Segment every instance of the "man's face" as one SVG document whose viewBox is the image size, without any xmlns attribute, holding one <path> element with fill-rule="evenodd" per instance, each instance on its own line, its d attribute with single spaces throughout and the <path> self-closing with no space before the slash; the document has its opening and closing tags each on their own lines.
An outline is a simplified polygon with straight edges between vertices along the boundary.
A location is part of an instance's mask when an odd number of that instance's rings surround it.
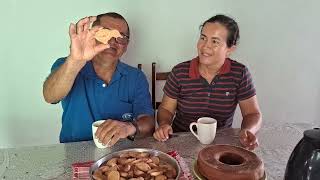
<svg viewBox="0 0 320 180">
<path fill-rule="evenodd" d="M 115 40 L 115 38 L 111 38 L 108 43 L 109 43 L 110 47 L 106 49 L 97 55 L 98 58 L 104 60 L 108 60 L 115 61 L 119 59 L 126 51 L 129 40 L 125 43 L 121 42 Z M 100 20 L 100 24 L 99 25 L 107 29 L 114 30 L 112 29 L 118 30 L 123 37 L 124 38 L 125 38 L 129 37 L 128 32 L 128 28 L 126 23 L 124 20 L 107 16 L 103 16 Z"/>
<path fill-rule="evenodd" d="M 233 49 L 228 47 L 226 41 L 227 41 L 228 31 L 224 26 L 219 23 L 206 23 L 203 28 L 199 39 L 198 42 L 197 46 L 200 63 L 207 65 L 211 65 L 220 64 L 224 62 L 225 58 L 229 56 Z"/>
</svg>

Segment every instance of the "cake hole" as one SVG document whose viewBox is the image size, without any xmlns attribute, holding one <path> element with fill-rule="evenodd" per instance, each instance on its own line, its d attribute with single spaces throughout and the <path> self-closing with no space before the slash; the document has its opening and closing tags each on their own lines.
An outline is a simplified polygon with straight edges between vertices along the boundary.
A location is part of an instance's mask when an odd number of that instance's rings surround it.
<svg viewBox="0 0 320 180">
<path fill-rule="evenodd" d="M 224 153 L 226 154 L 222 154 L 219 159 L 219 161 L 225 164 L 232 165 L 240 165 L 244 163 L 245 159 L 239 155 L 232 153 Z"/>
</svg>

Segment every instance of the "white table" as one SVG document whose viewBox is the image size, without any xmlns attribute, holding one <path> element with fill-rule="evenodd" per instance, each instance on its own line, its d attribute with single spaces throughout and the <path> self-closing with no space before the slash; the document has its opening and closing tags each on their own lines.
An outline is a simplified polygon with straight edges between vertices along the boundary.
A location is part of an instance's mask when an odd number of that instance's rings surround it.
<svg viewBox="0 0 320 180">
<path fill-rule="evenodd" d="M 71 166 L 72 163 L 92 160 L 96 160 L 108 153 L 124 149 L 135 147 L 151 148 L 160 150 L 164 152 L 172 150 L 177 150 L 179 154 L 183 157 L 190 167 L 190 171 L 192 171 L 192 163 L 196 160 L 198 152 L 206 145 L 200 144 L 196 138 L 190 133 L 178 133 L 179 136 L 170 139 L 164 143 L 155 141 L 152 137 L 137 140 L 133 142 L 126 140 L 120 142 L 110 149 L 97 149 L 92 141 L 51 145 L 49 146 L 38 146 L 18 148 L 0 149 L 0 179 L 30 179 L 34 180 L 39 179 L 70 179 L 72 171 Z M 268 178 L 268 180 L 282 180 L 284 173 L 287 161 L 293 149 L 303 135 L 303 131 L 312 128 L 312 125 L 302 124 L 285 124 L 281 125 L 264 125 L 258 134 L 260 145 L 255 151 L 259 157 L 263 159 Z M 216 138 L 214 144 L 228 144 L 239 145 L 238 136 L 239 129 L 225 129 L 217 132 Z"/>
</svg>

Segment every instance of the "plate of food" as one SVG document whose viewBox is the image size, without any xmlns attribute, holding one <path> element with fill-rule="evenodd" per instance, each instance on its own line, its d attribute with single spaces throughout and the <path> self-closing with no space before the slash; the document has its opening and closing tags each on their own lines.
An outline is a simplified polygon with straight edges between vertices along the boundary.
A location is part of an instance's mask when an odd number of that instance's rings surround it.
<svg viewBox="0 0 320 180">
<path fill-rule="evenodd" d="M 264 168 L 264 164 L 261 158 L 260 158 L 253 152 L 241 147 L 232 145 L 224 144 L 218 144 L 214 145 L 211 145 L 204 148 L 198 153 L 197 159 L 193 167 L 195 175 L 200 179 L 213 179 L 220 180 L 229 179 L 236 180 L 241 179 L 256 180 L 266 180 L 266 174 Z"/>
<path fill-rule="evenodd" d="M 131 149 L 128 149 L 108 154 L 96 161 L 90 168 L 90 178 L 97 180 L 103 179 L 114 180 L 123 180 L 132 178 L 141 179 L 174 179 L 178 180 L 178 176 L 180 178 L 181 170 L 178 163 L 174 158 L 167 154 L 158 150 L 142 148 L 135 148 Z"/>
<path fill-rule="evenodd" d="M 198 170 L 197 163 L 197 161 L 195 161 L 194 160 L 192 169 L 193 173 L 198 180 L 207 180 L 207 178 L 202 175 L 201 174 Z M 265 171 L 264 174 L 263 178 L 259 179 L 262 180 L 267 180 L 267 177 Z"/>
</svg>

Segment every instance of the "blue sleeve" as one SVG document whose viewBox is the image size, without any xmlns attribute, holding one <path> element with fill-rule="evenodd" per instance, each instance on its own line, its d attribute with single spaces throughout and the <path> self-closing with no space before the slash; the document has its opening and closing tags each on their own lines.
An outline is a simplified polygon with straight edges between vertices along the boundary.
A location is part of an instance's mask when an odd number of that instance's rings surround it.
<svg viewBox="0 0 320 180">
<path fill-rule="evenodd" d="M 154 116 L 154 112 L 151 101 L 151 96 L 149 90 L 149 85 L 146 77 L 142 71 L 139 71 L 138 76 L 136 82 L 134 95 L 133 106 L 133 113 L 135 118 L 142 114 L 147 114 L 151 116 Z"/>
<path fill-rule="evenodd" d="M 65 61 L 67 59 L 64 57 L 65 58 L 60 58 L 55 61 L 51 68 L 51 73 L 58 69 Z M 56 104 L 60 102 L 59 100 L 58 102 L 50 103 L 52 104 Z"/>
<path fill-rule="evenodd" d="M 56 70 L 65 62 L 66 58 L 67 57 L 62 57 L 64 58 L 60 58 L 55 61 L 51 68 L 51 72 L 55 71 Z"/>
</svg>

